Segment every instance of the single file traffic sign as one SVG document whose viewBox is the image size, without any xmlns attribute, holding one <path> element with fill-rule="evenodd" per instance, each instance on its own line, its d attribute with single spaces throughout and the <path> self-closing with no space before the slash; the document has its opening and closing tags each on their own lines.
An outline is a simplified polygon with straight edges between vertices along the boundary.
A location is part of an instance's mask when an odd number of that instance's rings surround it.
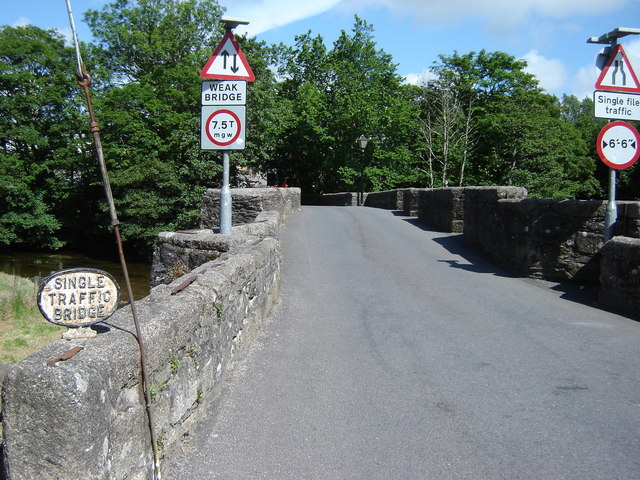
<svg viewBox="0 0 640 480">
<path fill-rule="evenodd" d="M 612 52 L 595 85 L 595 90 L 603 90 L 617 92 L 640 93 L 640 83 L 628 58 L 622 46 L 619 43 Z"/>
<path fill-rule="evenodd" d="M 636 94 L 620 92 L 602 91 L 598 90 L 594 92 L 594 116 L 597 118 L 603 118 L 611 120 L 640 120 L 640 94 Z"/>
</svg>

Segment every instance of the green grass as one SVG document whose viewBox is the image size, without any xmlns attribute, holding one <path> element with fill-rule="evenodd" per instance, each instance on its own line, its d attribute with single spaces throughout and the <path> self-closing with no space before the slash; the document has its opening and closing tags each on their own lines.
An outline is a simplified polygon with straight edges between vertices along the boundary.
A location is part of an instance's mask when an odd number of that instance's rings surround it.
<svg viewBox="0 0 640 480">
<path fill-rule="evenodd" d="M 38 350 L 53 340 L 58 339 L 65 328 L 49 323 L 44 319 L 37 306 L 37 288 L 30 280 L 6 274 L 0 272 L 0 363 L 17 363 L 30 354 Z"/>
</svg>

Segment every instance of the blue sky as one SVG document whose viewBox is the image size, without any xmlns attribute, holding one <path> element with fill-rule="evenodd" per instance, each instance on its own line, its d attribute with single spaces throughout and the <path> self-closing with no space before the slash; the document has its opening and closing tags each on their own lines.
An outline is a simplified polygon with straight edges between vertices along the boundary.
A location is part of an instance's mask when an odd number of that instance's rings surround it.
<svg viewBox="0 0 640 480">
<path fill-rule="evenodd" d="M 595 67 L 595 58 L 601 46 L 586 43 L 587 38 L 607 33 L 617 27 L 640 28 L 640 0 L 312 0 L 218 0 L 227 10 L 227 15 L 251 21 L 247 27 L 238 27 L 236 33 L 247 33 L 269 43 L 294 44 L 294 37 L 310 30 L 315 34 L 320 34 L 329 47 L 343 30 L 351 31 L 356 14 L 372 25 L 378 47 L 390 54 L 398 65 L 397 72 L 411 82 L 417 84 L 440 54 L 465 53 L 482 50 L 494 51 L 499 50 L 528 61 L 530 71 L 538 77 L 543 88 L 556 95 L 575 94 L 581 98 L 592 93 L 598 73 Z M 0 15 L 0 24 L 12 26 L 30 24 L 43 28 L 56 28 L 68 35 L 69 25 L 65 0 L 29 0 L 18 2 L 5 0 Z M 107 0 L 70 0 L 81 40 L 90 41 L 90 32 L 82 20 L 82 13 L 89 9 L 100 9 Z M 636 73 L 640 78 L 640 35 L 624 37 L 621 42 Z"/>
</svg>

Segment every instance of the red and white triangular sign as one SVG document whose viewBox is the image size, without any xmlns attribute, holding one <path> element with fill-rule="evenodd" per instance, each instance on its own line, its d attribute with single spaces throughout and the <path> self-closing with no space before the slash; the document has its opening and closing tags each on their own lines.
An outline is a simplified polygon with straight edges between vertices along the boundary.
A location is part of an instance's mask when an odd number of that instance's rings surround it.
<svg viewBox="0 0 640 480">
<path fill-rule="evenodd" d="M 602 71 L 595 85 L 595 90 L 603 90 L 617 92 L 623 92 L 640 93 L 640 83 L 623 49 L 622 45 L 617 45 Z"/>
<path fill-rule="evenodd" d="M 205 65 L 200 74 L 202 78 L 226 80 L 239 80 L 254 81 L 255 77 L 232 32 L 228 31 L 225 35 L 210 58 Z"/>
</svg>

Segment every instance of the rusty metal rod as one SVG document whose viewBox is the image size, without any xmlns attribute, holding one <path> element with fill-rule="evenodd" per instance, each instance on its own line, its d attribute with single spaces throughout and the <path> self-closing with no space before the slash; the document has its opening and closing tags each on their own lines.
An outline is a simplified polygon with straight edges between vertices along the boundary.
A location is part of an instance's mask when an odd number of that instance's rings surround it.
<svg viewBox="0 0 640 480">
<path fill-rule="evenodd" d="M 145 348 L 130 280 L 127 267 L 119 229 L 119 223 L 116 212 L 107 169 L 103 154 L 99 127 L 94 115 L 89 87 L 91 83 L 91 78 L 86 71 L 85 66 L 81 65 L 80 70 L 82 75 L 78 79 L 78 84 L 83 88 L 90 117 L 90 129 L 92 133 L 102 176 L 105 195 L 108 203 L 112 227 L 113 225 L 121 265 L 130 302 L 131 311 L 136 331 L 136 338 L 138 343 L 140 355 L 141 379 L 145 400 L 146 412 L 154 462 L 153 469 L 155 480 L 161 480 L 160 468 L 153 417 L 151 406 L 151 396 L 147 373 L 147 366 Z"/>
</svg>

